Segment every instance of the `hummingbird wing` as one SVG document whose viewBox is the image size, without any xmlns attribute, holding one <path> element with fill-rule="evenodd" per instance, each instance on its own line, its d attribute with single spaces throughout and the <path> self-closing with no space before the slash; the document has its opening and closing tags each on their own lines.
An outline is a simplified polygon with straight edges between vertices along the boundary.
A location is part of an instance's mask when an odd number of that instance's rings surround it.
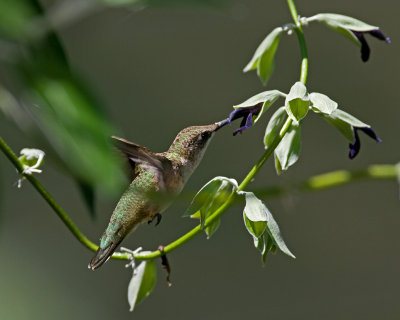
<svg viewBox="0 0 400 320">
<path fill-rule="evenodd" d="M 158 176 L 164 180 L 164 173 L 167 168 L 171 165 L 169 160 L 162 156 L 154 153 L 147 148 L 134 143 L 120 137 L 112 136 L 113 139 L 116 146 L 127 158 L 130 165 L 132 169 L 133 176 L 131 176 L 132 180 L 136 177 L 137 165 L 139 164 L 143 167 L 151 168 L 155 170 Z"/>
</svg>

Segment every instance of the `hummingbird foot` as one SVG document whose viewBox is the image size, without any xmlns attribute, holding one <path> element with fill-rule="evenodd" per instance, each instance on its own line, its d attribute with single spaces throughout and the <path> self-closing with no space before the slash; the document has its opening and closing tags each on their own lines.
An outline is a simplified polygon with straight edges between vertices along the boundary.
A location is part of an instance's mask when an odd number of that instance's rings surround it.
<svg viewBox="0 0 400 320">
<path fill-rule="evenodd" d="M 148 221 L 148 224 L 151 224 L 155 219 L 157 220 L 155 224 L 156 227 L 161 221 L 162 217 L 163 216 L 159 213 L 158 213 L 154 215 L 151 220 Z"/>
<path fill-rule="evenodd" d="M 134 259 L 135 254 L 139 253 L 144 248 L 140 247 L 136 248 L 138 249 L 133 250 L 127 249 L 129 248 L 121 247 L 120 250 L 121 252 L 125 252 L 130 254 L 130 262 L 125 265 L 126 268 L 132 267 L 134 274 L 136 274 L 136 270 L 135 257 Z"/>
</svg>

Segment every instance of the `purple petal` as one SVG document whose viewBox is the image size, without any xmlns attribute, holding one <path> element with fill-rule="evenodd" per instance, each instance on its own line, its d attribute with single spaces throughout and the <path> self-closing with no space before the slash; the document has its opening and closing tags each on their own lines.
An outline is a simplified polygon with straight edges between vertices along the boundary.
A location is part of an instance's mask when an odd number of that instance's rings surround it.
<svg viewBox="0 0 400 320">
<path fill-rule="evenodd" d="M 229 122 L 230 124 L 232 120 L 233 121 L 239 118 L 247 116 L 247 115 L 250 111 L 247 110 L 247 108 L 237 108 L 239 109 L 235 109 L 230 113 L 229 118 Z"/>
<path fill-rule="evenodd" d="M 375 141 L 379 143 L 382 142 L 382 138 L 381 140 L 372 129 L 368 127 L 365 127 L 361 128 L 356 128 L 357 131 L 358 129 L 362 131 L 371 138 L 375 140 Z"/>
<path fill-rule="evenodd" d="M 370 31 L 369 30 L 369 34 L 379 39 L 384 41 L 389 44 L 391 43 L 391 39 L 388 37 L 386 37 L 382 31 L 378 29 Z"/>
<path fill-rule="evenodd" d="M 361 145 L 359 136 L 357 130 L 359 128 L 353 128 L 354 132 L 354 139 L 353 143 L 349 144 L 350 151 L 349 153 L 349 157 L 350 159 L 354 159 L 356 157 L 360 150 Z"/>
<path fill-rule="evenodd" d="M 233 132 L 234 137 L 237 133 L 240 133 L 244 130 L 250 128 L 252 125 L 252 118 L 253 114 L 251 113 L 249 113 L 247 117 L 248 118 L 243 118 L 241 125 L 241 127 Z"/>
<path fill-rule="evenodd" d="M 361 58 L 363 62 L 367 62 L 369 58 L 370 54 L 370 49 L 367 42 L 366 41 L 363 32 L 352 31 L 352 30 L 350 31 L 353 32 L 353 33 L 361 43 Z"/>
</svg>

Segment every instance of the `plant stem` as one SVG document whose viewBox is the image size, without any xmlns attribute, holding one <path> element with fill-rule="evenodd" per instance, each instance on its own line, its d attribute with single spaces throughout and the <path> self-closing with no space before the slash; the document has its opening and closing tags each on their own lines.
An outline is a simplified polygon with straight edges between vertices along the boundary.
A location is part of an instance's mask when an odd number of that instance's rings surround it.
<svg viewBox="0 0 400 320">
<path fill-rule="evenodd" d="M 400 168 L 400 164 L 389 165 L 385 163 L 380 165 L 372 165 L 364 169 L 352 171 L 339 170 L 314 176 L 303 182 L 287 186 L 273 186 L 253 191 L 260 197 L 269 197 L 267 198 L 282 196 L 296 190 L 303 192 L 307 192 L 318 191 L 348 184 L 362 180 L 372 179 L 377 180 L 393 180 L 398 179 Z M 36 178 L 31 175 L 24 175 L 52 208 L 79 242 L 92 251 L 96 251 L 98 247 L 84 236 L 68 216 Z M 202 231 L 199 225 L 187 233 L 164 248 L 164 252 L 168 253 L 174 250 L 188 241 Z M 0 148 L 22 175 L 23 167 L 18 158 L 0 136 Z M 240 190 L 244 190 L 247 185 L 255 175 L 273 151 L 266 152 L 257 163 L 239 186 Z M 233 196 L 219 208 L 206 220 L 206 225 L 208 225 L 217 219 L 237 200 L 237 196 Z M 153 259 L 160 256 L 160 251 L 155 251 L 147 254 L 137 254 L 134 258 L 141 259 Z M 111 258 L 116 259 L 129 260 L 130 256 L 125 253 L 117 252 Z"/>
<path fill-rule="evenodd" d="M 296 26 L 295 31 L 296 32 L 300 47 L 301 57 L 302 61 L 301 62 L 301 68 L 300 81 L 304 84 L 306 84 L 308 72 L 308 56 L 306 44 L 303 31 L 302 28 L 296 8 L 293 0 L 287 0 L 287 3 L 292 16 L 294 22 Z"/>
<path fill-rule="evenodd" d="M 73 222 L 67 214 L 54 199 L 38 180 L 32 175 L 24 174 L 24 167 L 15 154 L 0 136 L 0 148 L 7 157 L 13 164 L 21 175 L 25 177 L 34 187 L 41 195 L 54 211 L 75 237 L 79 242 L 92 251 L 96 251 L 98 248 L 98 246 L 89 240 L 78 228 Z M 129 255 L 125 254 L 125 258 L 122 253 L 116 258 L 129 260 Z"/>
</svg>

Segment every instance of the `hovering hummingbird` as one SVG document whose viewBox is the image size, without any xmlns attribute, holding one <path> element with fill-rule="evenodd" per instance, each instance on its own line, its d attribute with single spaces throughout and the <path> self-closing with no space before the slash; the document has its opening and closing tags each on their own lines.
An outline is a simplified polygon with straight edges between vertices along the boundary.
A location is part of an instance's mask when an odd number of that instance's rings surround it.
<svg viewBox="0 0 400 320">
<path fill-rule="evenodd" d="M 100 239 L 99 249 L 88 265 L 88 269 L 95 270 L 106 262 L 126 236 L 140 224 L 146 221 L 151 222 L 157 218 L 157 225 L 161 219 L 161 214 L 170 204 L 172 200 L 156 201 L 152 197 L 158 193 L 171 194 L 179 194 L 184 185 L 199 164 L 212 137 L 215 132 L 230 121 L 227 119 L 214 124 L 203 126 L 193 126 L 186 128 L 179 132 L 168 151 L 161 153 L 154 153 L 146 148 L 118 137 L 114 137 L 117 147 L 128 159 L 131 169 L 132 182 L 120 199 L 112 215 L 107 228 Z"/>
</svg>

